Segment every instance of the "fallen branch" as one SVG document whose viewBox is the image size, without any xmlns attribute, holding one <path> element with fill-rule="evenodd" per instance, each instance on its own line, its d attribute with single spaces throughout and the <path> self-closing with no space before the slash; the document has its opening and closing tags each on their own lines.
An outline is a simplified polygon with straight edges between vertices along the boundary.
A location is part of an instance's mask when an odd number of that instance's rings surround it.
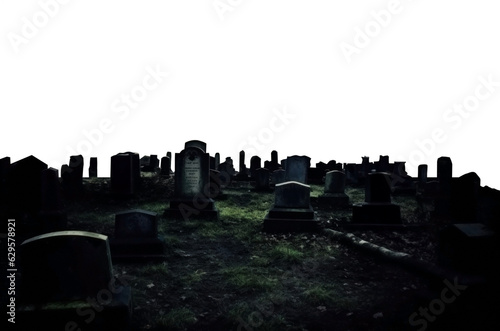
<svg viewBox="0 0 500 331">
<path fill-rule="evenodd" d="M 456 278 L 462 284 L 470 285 L 479 284 L 484 284 L 486 281 L 486 277 L 461 274 L 445 268 L 437 266 L 428 262 L 414 258 L 412 255 L 405 253 L 397 252 L 369 242 L 358 237 L 351 233 L 345 233 L 329 229 L 323 229 L 323 231 L 329 238 L 334 239 L 346 244 L 360 249 L 389 262 L 394 263 L 411 271 L 416 272 L 428 277 L 435 277 L 439 280 L 447 279 L 452 280 Z"/>
</svg>

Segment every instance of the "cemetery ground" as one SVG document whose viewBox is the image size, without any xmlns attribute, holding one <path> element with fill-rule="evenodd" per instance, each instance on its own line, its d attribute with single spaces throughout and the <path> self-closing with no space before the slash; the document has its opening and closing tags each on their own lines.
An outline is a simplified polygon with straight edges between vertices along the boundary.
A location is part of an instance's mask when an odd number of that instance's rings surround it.
<svg viewBox="0 0 500 331">
<path fill-rule="evenodd" d="M 468 286 L 414 270 L 336 238 L 330 237 L 326 232 L 269 234 L 261 232 L 263 219 L 274 201 L 273 192 L 254 192 L 248 182 L 235 182 L 215 198 L 220 221 L 166 219 L 163 214 L 173 193 L 173 180 L 143 173 L 139 194 L 129 199 L 114 198 L 109 192 L 109 178 L 84 179 L 85 194 L 83 198 L 65 201 L 69 230 L 83 230 L 114 236 L 114 214 L 128 209 L 142 209 L 158 213 L 159 236 L 165 240 L 165 259 L 160 261 L 113 262 L 115 277 L 131 286 L 133 299 L 131 322 L 132 330 L 417 330 L 468 329 L 498 325 L 498 291 L 495 284 Z M 353 234 L 358 238 L 394 251 L 410 254 L 412 258 L 433 265 L 439 264 L 437 232 L 444 225 L 430 218 L 429 213 L 419 209 L 414 196 L 393 196 L 393 202 L 400 205 L 403 223 L 414 227 L 402 229 L 386 228 L 367 230 L 343 228 L 352 216 L 352 208 L 321 210 L 315 204 L 315 198 L 323 192 L 322 185 L 311 185 L 311 201 L 322 228 Z M 346 186 L 346 192 L 352 203 L 364 201 L 364 188 Z"/>
</svg>

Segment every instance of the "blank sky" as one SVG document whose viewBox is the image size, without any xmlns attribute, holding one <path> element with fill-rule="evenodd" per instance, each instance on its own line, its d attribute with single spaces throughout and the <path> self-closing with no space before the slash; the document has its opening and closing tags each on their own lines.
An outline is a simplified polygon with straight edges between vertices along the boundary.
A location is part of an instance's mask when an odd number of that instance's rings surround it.
<svg viewBox="0 0 500 331">
<path fill-rule="evenodd" d="M 318 161 L 361 162 L 361 155 L 376 161 L 380 155 L 389 155 L 391 161 L 406 161 L 409 174 L 415 176 L 418 163 L 429 163 L 429 176 L 435 176 L 437 157 L 452 157 L 454 177 L 474 170 L 482 178 L 482 185 L 500 188 L 496 167 L 500 97 L 500 55 L 498 5 L 496 1 L 292 1 L 243 0 L 239 1 L 69 1 L 36 1 L 3 1 L 0 5 L 0 25 L 3 38 L 0 44 L 0 77 L 2 120 L 0 157 L 9 156 L 13 162 L 32 154 L 57 169 L 73 154 L 84 154 L 86 176 L 89 157 L 99 156 L 99 176 L 109 176 L 109 158 L 116 153 L 130 151 L 161 156 L 181 151 L 185 141 L 195 139 L 206 141 L 208 153 L 232 157 L 237 168 L 239 150 L 247 150 L 246 163 L 255 154 L 269 160 L 271 150 L 277 150 L 280 159 L 293 154 L 310 156 L 313 167 Z"/>
</svg>

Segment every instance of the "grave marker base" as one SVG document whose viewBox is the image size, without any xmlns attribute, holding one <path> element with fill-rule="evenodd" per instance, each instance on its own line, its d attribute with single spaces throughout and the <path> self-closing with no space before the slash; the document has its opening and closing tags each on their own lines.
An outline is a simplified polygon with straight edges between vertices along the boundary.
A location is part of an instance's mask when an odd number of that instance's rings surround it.
<svg viewBox="0 0 500 331">
<path fill-rule="evenodd" d="M 170 207 L 164 212 L 164 216 L 168 218 L 181 219 L 189 220 L 194 219 L 219 220 L 219 211 L 216 209 L 214 199 L 172 199 L 170 202 Z"/>
<path fill-rule="evenodd" d="M 263 225 L 263 231 L 270 233 L 308 232 L 315 232 L 319 231 L 319 223 L 316 219 L 312 207 L 306 208 L 279 208 L 273 206 L 265 217 Z"/>
</svg>

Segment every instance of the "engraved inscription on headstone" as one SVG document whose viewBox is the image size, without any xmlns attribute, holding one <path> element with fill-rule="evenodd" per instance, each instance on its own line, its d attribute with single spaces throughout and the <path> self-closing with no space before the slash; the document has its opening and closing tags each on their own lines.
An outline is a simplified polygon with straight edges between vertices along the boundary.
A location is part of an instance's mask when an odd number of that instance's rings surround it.
<svg viewBox="0 0 500 331">
<path fill-rule="evenodd" d="M 194 152 L 189 152 L 185 155 L 184 162 L 184 180 L 183 191 L 184 195 L 189 196 L 194 196 L 203 190 L 201 178 L 201 166 L 199 154 Z"/>
</svg>

